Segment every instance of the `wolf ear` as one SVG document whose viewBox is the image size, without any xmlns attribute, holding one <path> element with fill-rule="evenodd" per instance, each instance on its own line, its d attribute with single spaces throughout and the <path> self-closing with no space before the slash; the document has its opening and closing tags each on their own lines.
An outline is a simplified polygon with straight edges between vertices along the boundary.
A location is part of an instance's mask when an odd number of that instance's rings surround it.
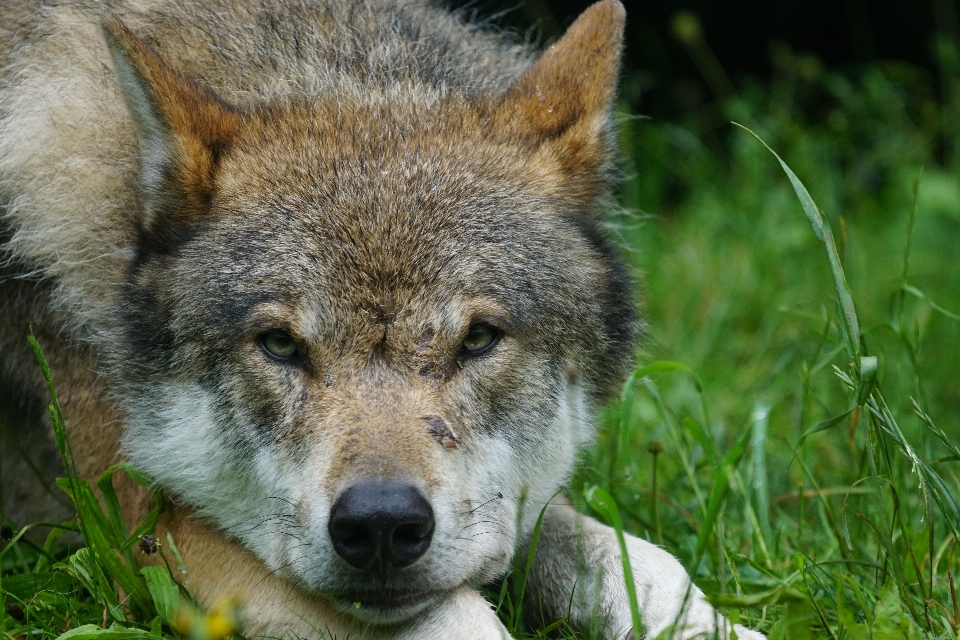
<svg viewBox="0 0 960 640">
<path fill-rule="evenodd" d="M 604 138 L 609 122 L 608 111 L 616 90 L 625 17 L 625 11 L 619 0 L 602 0 L 587 8 L 569 28 L 561 39 L 548 48 L 532 66 L 503 94 L 496 108 L 496 123 L 512 135 L 544 142 L 565 140 L 566 149 L 557 151 L 561 153 L 605 155 Z M 568 157 L 568 161 L 576 162 L 578 166 L 567 166 L 573 170 L 592 164 L 588 158 Z"/>
<path fill-rule="evenodd" d="M 174 232 L 193 217 L 208 210 L 213 178 L 221 150 L 241 124 L 241 115 L 213 94 L 171 66 L 114 15 L 103 21 L 103 28 L 118 78 L 120 90 L 130 112 L 136 129 L 140 158 L 140 179 L 145 208 L 142 229 L 155 237 L 162 238 Z"/>
</svg>

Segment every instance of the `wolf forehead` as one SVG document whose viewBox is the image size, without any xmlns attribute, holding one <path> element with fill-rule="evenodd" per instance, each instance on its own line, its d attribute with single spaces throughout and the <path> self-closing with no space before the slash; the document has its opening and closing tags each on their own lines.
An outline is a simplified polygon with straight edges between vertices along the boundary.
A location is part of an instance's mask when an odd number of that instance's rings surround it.
<svg viewBox="0 0 960 640">
<path fill-rule="evenodd" d="M 429 296 L 442 299 L 484 296 L 500 300 L 521 319 L 545 314 L 553 300 L 589 303 L 583 287 L 610 275 L 606 257 L 589 232 L 594 212 L 563 196 L 560 177 L 550 176 L 550 167 L 538 167 L 530 149 L 483 132 L 480 117 L 461 105 L 438 107 L 424 114 L 406 105 L 375 105 L 344 109 L 342 102 L 325 108 L 319 105 L 284 106 L 254 114 L 256 119 L 221 150 L 207 213 L 196 218 L 179 237 L 155 251 L 165 259 L 153 267 L 172 266 L 187 283 L 195 278 L 206 294 L 216 294 L 216 286 L 232 301 L 252 305 L 268 294 L 274 300 L 293 302 L 314 296 L 363 305 L 382 301 L 388 306 Z M 151 247 L 147 242 L 142 256 L 149 262 Z"/>
<path fill-rule="evenodd" d="M 600 3 L 572 34 L 554 46 L 498 96 L 403 83 L 365 84 L 365 90 L 271 96 L 230 105 L 170 65 L 116 18 L 103 23 L 123 98 L 130 110 L 140 152 L 140 237 L 123 300 L 126 318 L 139 336 L 156 336 L 172 345 L 249 334 L 250 311 L 269 303 L 289 317 L 291 307 L 313 306 L 313 315 L 342 335 L 371 321 L 390 324 L 408 310 L 424 329 L 448 335 L 465 331 L 468 323 L 493 319 L 528 351 L 539 350 L 557 361 L 575 359 L 611 383 L 627 365 L 637 325 L 626 272 L 599 230 L 599 212 L 610 191 L 612 140 L 608 106 L 614 87 L 623 9 L 616 3 Z M 595 60 L 598 74 L 586 73 L 574 61 Z M 276 317 L 279 327 L 296 320 Z M 443 323 L 436 317 L 452 309 Z"/>
</svg>

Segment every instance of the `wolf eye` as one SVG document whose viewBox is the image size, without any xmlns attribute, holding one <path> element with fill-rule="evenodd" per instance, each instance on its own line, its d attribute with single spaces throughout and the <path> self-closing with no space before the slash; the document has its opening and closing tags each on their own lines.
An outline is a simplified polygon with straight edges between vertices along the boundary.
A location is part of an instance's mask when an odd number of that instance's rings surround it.
<svg viewBox="0 0 960 640">
<path fill-rule="evenodd" d="M 488 351 L 497 343 L 501 335 L 501 331 L 497 328 L 487 323 L 480 322 L 471 326 L 467 335 L 463 342 L 463 355 L 468 356 L 474 356 L 479 355 Z"/>
<path fill-rule="evenodd" d="M 297 352 L 297 346 L 290 334 L 285 331 L 277 329 L 273 329 L 262 333 L 259 338 L 262 348 L 270 355 L 277 359 L 286 360 L 292 358 Z"/>
</svg>

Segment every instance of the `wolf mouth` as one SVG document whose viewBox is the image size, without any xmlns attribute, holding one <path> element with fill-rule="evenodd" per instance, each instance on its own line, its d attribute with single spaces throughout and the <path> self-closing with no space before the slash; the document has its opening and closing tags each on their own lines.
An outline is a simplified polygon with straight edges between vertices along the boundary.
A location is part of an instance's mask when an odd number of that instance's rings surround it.
<svg viewBox="0 0 960 640">
<path fill-rule="evenodd" d="M 390 589 L 372 589 L 336 595 L 336 599 L 342 607 L 349 611 L 354 615 L 365 618 L 374 618 L 379 621 L 399 620 L 411 617 L 427 606 L 441 597 L 442 593 L 434 590 L 421 591 Z"/>
</svg>

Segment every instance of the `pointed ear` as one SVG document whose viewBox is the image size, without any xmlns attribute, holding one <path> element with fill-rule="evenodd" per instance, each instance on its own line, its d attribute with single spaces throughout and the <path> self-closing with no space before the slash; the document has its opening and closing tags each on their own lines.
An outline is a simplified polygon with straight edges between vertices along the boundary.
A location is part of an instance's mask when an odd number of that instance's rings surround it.
<svg viewBox="0 0 960 640">
<path fill-rule="evenodd" d="M 575 172 L 598 167 L 605 162 L 610 107 L 616 90 L 625 17 L 625 11 L 619 0 L 603 0 L 592 5 L 571 25 L 562 38 L 547 49 L 501 98 L 496 107 L 495 124 L 510 135 L 539 142 L 563 143 L 554 153 L 566 157 L 562 160 L 566 169 Z"/>
<path fill-rule="evenodd" d="M 117 17 L 109 16 L 102 25 L 118 78 L 120 90 L 131 114 L 136 130 L 140 156 L 140 178 L 145 210 L 141 228 L 150 234 L 162 237 L 174 232 L 193 217 L 208 211 L 213 178 L 221 151 L 241 125 L 241 114 L 213 94 L 167 63 L 148 45 L 140 39 Z"/>
</svg>

